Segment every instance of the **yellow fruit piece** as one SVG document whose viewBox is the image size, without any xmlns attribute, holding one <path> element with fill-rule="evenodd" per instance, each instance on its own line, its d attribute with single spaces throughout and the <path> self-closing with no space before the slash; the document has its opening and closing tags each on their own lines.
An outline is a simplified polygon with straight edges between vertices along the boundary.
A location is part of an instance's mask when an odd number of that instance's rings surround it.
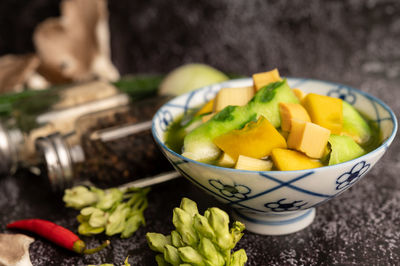
<svg viewBox="0 0 400 266">
<path fill-rule="evenodd" d="M 211 119 L 215 114 L 216 113 L 211 113 L 209 114 L 201 116 L 203 117 L 201 118 L 203 123 L 204 123 Z"/>
<path fill-rule="evenodd" d="M 255 90 L 257 91 L 263 87 L 273 82 L 277 82 L 282 80 L 282 79 L 279 74 L 278 69 L 274 68 L 276 69 L 271 70 L 271 71 L 253 74 L 253 77 L 252 75 Z"/>
<path fill-rule="evenodd" d="M 267 171 L 271 170 L 273 164 L 272 161 L 267 160 L 263 160 L 249 157 L 243 155 L 239 155 L 237 162 L 235 166 L 235 169 L 247 170 L 256 171 Z"/>
<path fill-rule="evenodd" d="M 296 119 L 307 122 L 311 122 L 311 121 L 310 117 L 305 109 L 302 105 L 294 103 L 279 103 L 279 108 L 281 120 L 281 129 L 284 131 L 290 131 L 291 127 L 291 121 L 292 119 Z"/>
<path fill-rule="evenodd" d="M 279 132 L 285 139 L 286 140 L 287 140 L 289 133 L 290 132 L 286 131 L 279 130 Z"/>
<path fill-rule="evenodd" d="M 236 162 L 232 157 L 225 153 L 223 153 L 221 157 L 219 159 L 217 163 L 218 166 L 231 168 L 231 167 L 235 166 Z"/>
<path fill-rule="evenodd" d="M 322 167 L 323 165 L 319 161 L 311 159 L 305 155 L 297 151 L 287 149 L 277 148 L 272 150 L 271 156 L 274 164 L 277 169 L 281 171 L 301 170 Z"/>
<path fill-rule="evenodd" d="M 211 100 L 204 105 L 195 115 L 196 116 L 204 114 L 211 113 L 213 111 L 214 99 Z"/>
<path fill-rule="evenodd" d="M 307 94 L 302 103 L 305 108 L 310 116 L 312 122 L 326 128 L 330 130 L 332 134 L 340 134 L 342 128 L 343 120 L 343 105 L 341 99 L 312 93 Z"/>
<path fill-rule="evenodd" d="M 308 157 L 320 159 L 324 154 L 325 149 L 330 135 L 330 130 L 313 123 L 295 119 L 292 119 L 292 127 L 288 137 L 287 142 L 288 148 L 295 149 L 306 154 Z"/>
<path fill-rule="evenodd" d="M 261 115 L 257 122 L 248 122 L 243 129 L 233 130 L 227 133 L 217 137 L 213 140 L 214 144 L 226 153 L 236 160 L 240 154 L 241 155 L 256 158 L 261 158 L 270 155 L 272 149 L 277 148 L 286 148 L 286 141 L 283 137 L 267 119 L 262 116 Z"/>
<path fill-rule="evenodd" d="M 300 102 L 305 98 L 306 95 L 307 94 L 298 88 L 294 88 L 293 91 L 293 92 L 297 98 L 298 98 Z"/>
<path fill-rule="evenodd" d="M 220 111 L 229 105 L 236 106 L 241 106 L 245 105 L 253 98 L 254 94 L 254 88 L 252 87 L 235 87 L 231 88 L 222 88 L 218 93 L 215 99 L 213 107 L 213 112 L 215 113 Z"/>
</svg>

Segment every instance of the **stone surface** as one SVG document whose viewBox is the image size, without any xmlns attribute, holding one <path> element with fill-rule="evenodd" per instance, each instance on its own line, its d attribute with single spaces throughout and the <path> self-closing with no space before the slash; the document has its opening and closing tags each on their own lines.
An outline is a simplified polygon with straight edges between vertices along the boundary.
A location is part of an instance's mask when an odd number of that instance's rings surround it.
<svg viewBox="0 0 400 266">
<path fill-rule="evenodd" d="M 389 105 L 398 116 L 400 109 L 400 51 L 398 47 L 400 40 L 400 2 L 393 0 L 368 0 L 290 1 L 192 0 L 186 1 L 170 0 L 134 1 L 120 0 L 109 2 L 113 60 L 122 73 L 155 72 L 166 72 L 186 62 L 202 62 L 210 64 L 226 72 L 248 74 L 278 67 L 283 75 L 322 79 L 350 85 L 377 96 Z M 291 235 L 274 237 L 260 236 L 247 232 L 237 246 L 245 249 L 249 257 L 248 265 L 396 265 L 400 260 L 400 181 L 398 174 L 400 170 L 400 142 L 396 138 L 387 154 L 363 179 L 348 191 L 318 207 L 315 222 L 303 231 Z M 144 235 L 148 230 L 166 233 L 171 230 L 172 208 L 178 205 L 182 196 L 187 196 L 199 202 L 201 211 L 219 204 L 185 180 L 181 179 L 155 187 L 150 195 L 149 207 L 146 213 L 148 224 L 129 239 L 123 240 L 112 237 L 112 247 L 92 256 L 78 256 L 55 246 L 39 237 L 31 246 L 31 260 L 34 265 L 76 265 L 110 263 L 121 264 L 128 254 L 133 265 L 154 265 L 154 255 L 147 246 Z M 64 208 L 59 197 L 47 192 L 45 183 L 23 172 L 19 172 L 13 177 L 0 179 L 0 232 L 7 232 L 5 224 L 15 219 L 34 217 L 48 219 L 65 226 L 72 230 L 77 230 L 76 211 Z M 22 53 L 32 51 L 31 34 L 35 25 L 46 17 L 58 15 L 58 1 L 42 0 L 33 0 L 23 4 L 18 1 L 6 0 L 0 2 L 0 55 L 7 53 Z M 85 238 L 91 246 L 99 244 L 103 237 Z"/>
</svg>

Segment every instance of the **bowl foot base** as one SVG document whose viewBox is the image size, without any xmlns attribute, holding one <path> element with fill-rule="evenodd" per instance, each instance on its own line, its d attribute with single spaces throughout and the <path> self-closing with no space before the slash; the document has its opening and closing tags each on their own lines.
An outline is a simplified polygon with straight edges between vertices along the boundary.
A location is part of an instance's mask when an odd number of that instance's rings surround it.
<svg viewBox="0 0 400 266">
<path fill-rule="evenodd" d="M 313 222 L 315 215 L 315 208 L 311 208 L 306 210 L 296 211 L 282 213 L 262 214 L 244 212 L 240 212 L 236 210 L 232 210 L 232 215 L 235 219 L 244 223 L 247 230 L 257 234 L 270 235 L 281 235 L 290 234 L 302 230 Z"/>
</svg>

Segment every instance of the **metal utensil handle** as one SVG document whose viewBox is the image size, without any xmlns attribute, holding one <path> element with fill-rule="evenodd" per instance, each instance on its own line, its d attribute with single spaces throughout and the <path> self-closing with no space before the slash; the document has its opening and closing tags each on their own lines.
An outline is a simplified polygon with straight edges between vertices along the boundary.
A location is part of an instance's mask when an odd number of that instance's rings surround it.
<svg viewBox="0 0 400 266">
<path fill-rule="evenodd" d="M 99 139 L 104 142 L 110 141 L 121 138 L 150 129 L 151 129 L 152 124 L 151 120 L 143 122 L 139 123 L 136 123 L 138 122 L 128 124 L 121 126 L 110 128 L 99 130 L 96 131 L 92 133 L 90 137 L 93 141 Z"/>
<path fill-rule="evenodd" d="M 118 188 L 122 190 L 125 190 L 131 188 L 129 187 L 134 187 L 141 188 L 154 185 L 168 181 L 172 180 L 181 176 L 178 172 L 174 171 L 163 173 L 162 173 L 158 175 L 151 177 L 144 178 L 130 182 L 124 184 L 119 186 Z"/>
</svg>

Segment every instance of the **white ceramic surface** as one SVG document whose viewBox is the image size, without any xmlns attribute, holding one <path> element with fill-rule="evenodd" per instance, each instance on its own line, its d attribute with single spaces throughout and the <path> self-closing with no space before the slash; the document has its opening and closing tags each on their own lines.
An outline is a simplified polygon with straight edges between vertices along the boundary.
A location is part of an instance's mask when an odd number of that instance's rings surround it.
<svg viewBox="0 0 400 266">
<path fill-rule="evenodd" d="M 308 79 L 288 78 L 289 85 L 293 88 L 299 88 L 307 93 L 311 92 L 340 98 L 350 103 L 373 120 L 379 125 L 382 134 L 382 144 L 375 150 L 365 155 L 350 161 L 335 165 L 313 169 L 293 171 L 266 171 L 262 172 L 231 169 L 205 164 L 186 158 L 171 150 L 164 144 L 166 131 L 169 125 L 176 119 L 192 109 L 196 108 L 212 99 L 221 87 L 227 87 L 252 86 L 252 80 L 248 78 L 229 81 L 205 87 L 178 97 L 172 100 L 160 108 L 154 117 L 152 131 L 155 139 L 165 155 L 178 171 L 189 180 L 220 201 L 233 208 L 232 216 L 245 223 L 247 230 L 261 234 L 274 235 L 289 234 L 300 230 L 312 223 L 315 215 L 315 207 L 338 195 L 346 190 L 362 178 L 383 155 L 393 140 L 397 130 L 397 120 L 391 109 L 378 99 L 368 94 L 344 85 L 321 81 Z"/>
</svg>

